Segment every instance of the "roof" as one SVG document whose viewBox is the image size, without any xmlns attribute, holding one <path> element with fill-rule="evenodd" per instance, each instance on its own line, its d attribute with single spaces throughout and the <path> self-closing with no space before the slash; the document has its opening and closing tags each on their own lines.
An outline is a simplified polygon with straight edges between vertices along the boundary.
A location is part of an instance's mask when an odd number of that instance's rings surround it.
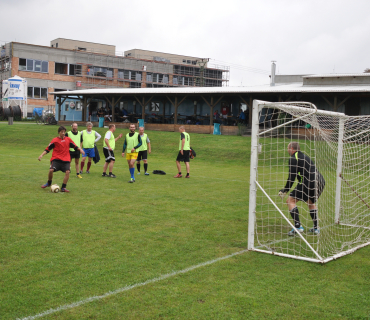
<svg viewBox="0 0 370 320">
<path fill-rule="evenodd" d="M 285 84 L 272 86 L 268 85 L 244 87 L 187 87 L 143 88 L 121 88 L 99 89 L 91 89 L 59 92 L 51 93 L 57 95 L 66 95 L 70 96 L 77 95 L 101 95 L 105 94 L 113 95 L 154 94 L 233 94 L 231 93 L 240 94 L 265 93 L 334 93 L 347 92 L 370 93 L 370 85 L 341 85 L 333 86 L 329 85 L 325 86 L 303 86 L 302 83 L 294 83 L 290 84 Z"/>
<path fill-rule="evenodd" d="M 324 74 L 306 75 L 301 77 L 306 78 L 331 78 L 336 77 L 334 78 L 343 77 L 370 77 L 370 73 L 359 73 L 357 74 Z"/>
</svg>

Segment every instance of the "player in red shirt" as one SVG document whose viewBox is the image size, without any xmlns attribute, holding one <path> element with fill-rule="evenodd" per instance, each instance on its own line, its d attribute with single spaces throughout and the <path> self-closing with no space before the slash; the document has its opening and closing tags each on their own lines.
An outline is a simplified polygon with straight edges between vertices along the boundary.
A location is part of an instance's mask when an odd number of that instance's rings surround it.
<svg viewBox="0 0 370 320">
<path fill-rule="evenodd" d="M 52 156 L 50 160 L 50 167 L 48 177 L 48 182 L 40 187 L 45 188 L 51 186 L 53 175 L 54 172 L 61 171 L 65 173 L 61 190 L 61 192 L 70 192 L 66 189 L 66 185 L 68 181 L 70 172 L 70 163 L 71 159 L 69 149 L 74 147 L 75 151 L 79 150 L 84 155 L 84 151 L 80 148 L 73 142 L 71 138 L 65 136 L 66 128 L 61 125 L 58 129 L 58 136 L 51 141 L 49 145 L 38 158 L 39 162 L 43 156 L 53 150 Z"/>
</svg>

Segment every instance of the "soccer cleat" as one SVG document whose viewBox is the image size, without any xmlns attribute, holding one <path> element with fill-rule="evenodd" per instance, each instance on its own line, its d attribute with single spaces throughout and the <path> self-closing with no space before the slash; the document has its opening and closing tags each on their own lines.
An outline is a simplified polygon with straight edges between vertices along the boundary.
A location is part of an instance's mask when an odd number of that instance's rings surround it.
<svg viewBox="0 0 370 320">
<path fill-rule="evenodd" d="M 107 176 L 111 178 L 116 178 L 116 175 L 115 175 L 112 173 Z"/>
<path fill-rule="evenodd" d="M 316 228 L 311 228 L 310 227 L 309 232 L 314 234 L 315 235 L 321 234 L 320 233 L 320 229 L 318 228 L 314 229 Z"/>
<path fill-rule="evenodd" d="M 102 177 L 108 177 L 108 176 L 104 171 L 102 174 Z"/>
<path fill-rule="evenodd" d="M 83 179 L 81 178 L 83 177 L 79 174 L 77 174 L 77 178 Z"/>
<path fill-rule="evenodd" d="M 295 236 L 297 233 L 295 229 L 294 228 L 287 234 L 290 236 Z M 304 230 L 304 229 L 301 225 L 298 229 L 297 227 L 298 232 L 302 233 Z"/>
<path fill-rule="evenodd" d="M 190 175 L 186 175 L 188 176 L 185 176 L 185 178 L 190 178 Z"/>
<path fill-rule="evenodd" d="M 91 172 L 87 171 L 85 172 L 88 174 Z"/>
<path fill-rule="evenodd" d="M 65 188 L 61 188 L 61 192 L 67 192 L 65 193 L 71 192 Z"/>
<path fill-rule="evenodd" d="M 44 189 L 51 186 L 47 183 L 43 185 L 40 187 Z"/>
<path fill-rule="evenodd" d="M 144 173 L 146 174 L 144 175 L 149 176 L 149 173 L 147 172 Z"/>
<path fill-rule="evenodd" d="M 140 175 L 140 172 L 137 172 L 138 175 Z"/>
<path fill-rule="evenodd" d="M 183 176 L 180 174 L 178 174 L 173 177 L 175 178 L 181 178 Z"/>
<path fill-rule="evenodd" d="M 129 183 L 134 183 L 135 181 L 135 179 L 131 178 L 129 181 Z"/>
</svg>

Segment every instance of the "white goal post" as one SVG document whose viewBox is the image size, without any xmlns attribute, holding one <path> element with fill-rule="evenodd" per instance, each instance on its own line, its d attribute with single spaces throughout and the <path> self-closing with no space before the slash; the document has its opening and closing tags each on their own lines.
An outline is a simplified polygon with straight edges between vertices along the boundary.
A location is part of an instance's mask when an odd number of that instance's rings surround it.
<svg viewBox="0 0 370 320">
<path fill-rule="evenodd" d="M 248 249 L 260 252 L 314 262 L 325 263 L 350 253 L 370 243 L 370 116 L 349 117 L 342 113 L 319 110 L 314 104 L 306 102 L 269 102 L 253 100 L 252 123 L 250 177 L 248 243 Z M 302 190 L 303 198 L 308 197 L 313 202 L 298 201 L 296 209 L 299 213 L 301 228 L 295 227 L 286 200 L 298 185 L 297 179 L 287 183 L 290 171 L 289 162 L 291 157 L 297 157 L 297 154 L 289 154 L 287 149 L 290 142 L 297 142 L 301 151 L 311 162 L 306 161 L 315 178 L 311 179 L 314 186 Z M 283 200 L 278 196 L 279 190 L 284 189 L 286 185 L 291 187 Z M 325 181 L 322 193 L 317 188 L 319 176 L 323 177 Z M 313 217 L 311 209 L 317 212 L 317 226 L 313 226 Z M 308 179 L 302 176 L 301 184 L 306 185 Z M 295 198 L 295 192 L 290 199 Z"/>
</svg>

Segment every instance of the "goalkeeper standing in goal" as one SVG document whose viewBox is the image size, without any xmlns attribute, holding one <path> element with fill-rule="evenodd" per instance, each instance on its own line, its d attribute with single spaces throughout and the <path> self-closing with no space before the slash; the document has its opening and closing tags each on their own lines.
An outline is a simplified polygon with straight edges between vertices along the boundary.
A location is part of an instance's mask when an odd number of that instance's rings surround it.
<svg viewBox="0 0 370 320">
<path fill-rule="evenodd" d="M 298 201 L 304 201 L 308 206 L 313 223 L 313 228 L 308 230 L 314 234 L 319 234 L 320 231 L 318 227 L 317 214 L 317 208 L 315 203 L 320 196 L 325 186 L 325 181 L 322 175 L 316 168 L 312 160 L 306 155 L 300 151 L 300 147 L 298 142 L 291 142 L 288 146 L 288 152 L 290 156 L 289 163 L 289 175 L 285 187 L 279 191 L 279 196 L 283 199 L 288 191 L 290 190 L 296 178 L 298 181 L 296 188 L 290 193 L 286 202 L 293 220 L 295 227 L 299 232 L 303 232 L 304 228 L 301 226 L 297 204 Z M 290 236 L 294 236 L 297 232 L 294 228 L 287 234 Z"/>
</svg>

